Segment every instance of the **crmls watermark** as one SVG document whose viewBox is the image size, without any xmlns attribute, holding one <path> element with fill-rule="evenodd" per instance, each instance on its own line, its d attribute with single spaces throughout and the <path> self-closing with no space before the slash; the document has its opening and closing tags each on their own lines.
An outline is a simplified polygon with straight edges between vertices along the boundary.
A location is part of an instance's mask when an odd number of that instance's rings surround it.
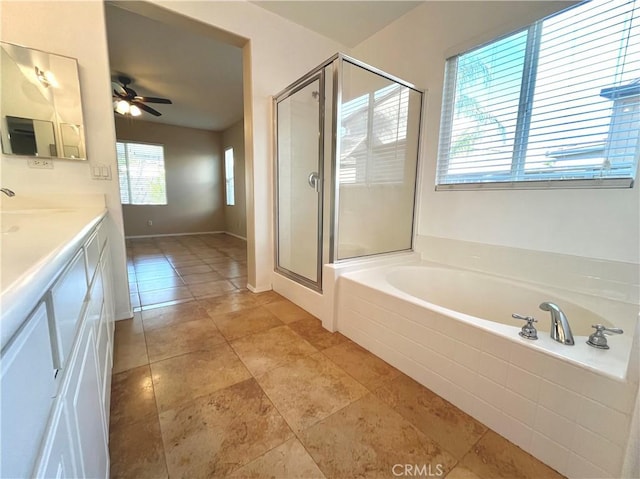
<svg viewBox="0 0 640 479">
<path fill-rule="evenodd" d="M 443 477 L 444 473 L 444 466 L 441 464 L 421 464 L 423 465 L 415 464 L 395 464 L 392 468 L 392 472 L 394 476 L 399 477 L 405 476 L 406 477 Z"/>
</svg>

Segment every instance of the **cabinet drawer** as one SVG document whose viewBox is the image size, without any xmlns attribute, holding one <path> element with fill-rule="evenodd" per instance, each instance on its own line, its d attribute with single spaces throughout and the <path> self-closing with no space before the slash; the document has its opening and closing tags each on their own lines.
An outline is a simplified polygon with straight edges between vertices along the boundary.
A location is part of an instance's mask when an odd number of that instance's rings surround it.
<svg viewBox="0 0 640 479">
<path fill-rule="evenodd" d="M 87 285 L 84 254 L 82 248 L 75 256 L 62 276 L 55 284 L 51 292 L 55 345 L 56 349 L 57 367 L 63 368 L 72 346 L 87 294 Z"/>
<path fill-rule="evenodd" d="M 1 430 L 0 442 L 1 448 L 0 477 L 30 477 L 38 450 L 45 430 L 55 391 L 53 363 L 46 308 L 44 303 L 40 303 L 36 310 L 26 321 L 22 331 L 16 336 L 16 340 L 7 346 L 0 359 L 2 401 L 0 402 Z"/>
</svg>

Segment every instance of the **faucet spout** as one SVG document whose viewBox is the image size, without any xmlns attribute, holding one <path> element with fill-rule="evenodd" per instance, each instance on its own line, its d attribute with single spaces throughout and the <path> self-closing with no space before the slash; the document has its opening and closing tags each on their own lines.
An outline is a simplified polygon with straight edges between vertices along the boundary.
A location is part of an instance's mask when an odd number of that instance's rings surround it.
<svg viewBox="0 0 640 479">
<path fill-rule="evenodd" d="M 15 196 L 15 192 L 8 188 L 0 188 L 0 191 L 9 197 L 11 197 Z"/>
<path fill-rule="evenodd" d="M 575 343 L 568 320 L 566 316 L 559 306 L 550 302 L 544 302 L 539 305 L 539 309 L 551 312 L 551 322 L 550 337 L 554 340 L 567 345 L 574 345 Z"/>
</svg>

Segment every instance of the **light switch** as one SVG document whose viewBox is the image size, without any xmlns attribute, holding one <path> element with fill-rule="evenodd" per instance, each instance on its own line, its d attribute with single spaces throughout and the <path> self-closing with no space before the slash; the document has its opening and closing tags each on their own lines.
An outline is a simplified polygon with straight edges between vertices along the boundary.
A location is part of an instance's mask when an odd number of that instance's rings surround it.
<svg viewBox="0 0 640 479">
<path fill-rule="evenodd" d="M 93 169 L 93 176 L 96 177 L 100 177 L 101 175 L 101 168 L 97 166 L 94 166 Z"/>
<path fill-rule="evenodd" d="M 109 177 L 109 168 L 107 166 L 103 166 L 102 168 L 101 166 L 101 175 L 104 177 Z"/>
</svg>

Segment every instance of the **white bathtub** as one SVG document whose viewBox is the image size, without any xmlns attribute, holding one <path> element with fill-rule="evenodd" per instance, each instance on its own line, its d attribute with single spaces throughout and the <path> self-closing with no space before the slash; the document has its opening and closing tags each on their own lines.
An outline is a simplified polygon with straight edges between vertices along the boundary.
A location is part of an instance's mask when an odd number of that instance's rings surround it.
<svg viewBox="0 0 640 479">
<path fill-rule="evenodd" d="M 431 389 L 563 474 L 573 477 L 616 477 L 620 472 L 638 378 L 626 378 L 638 310 L 635 306 L 571 292 L 548 290 L 538 285 L 520 283 L 489 275 L 422 262 L 395 266 L 376 267 L 344 274 L 338 278 L 336 324 L 339 331 Z M 549 337 L 550 314 L 537 308 L 543 300 L 559 304 L 568 318 L 577 344 L 571 347 L 554 341 Z M 596 323 L 626 328 L 625 335 L 609 337 L 610 350 L 600 350 L 587 346 L 586 340 Z M 536 317 L 540 337 L 535 342 L 518 336 L 522 322 L 510 318 L 513 312 Z"/>
<path fill-rule="evenodd" d="M 607 319 L 574 303 L 566 297 L 528 285 L 470 271 L 434 266 L 403 266 L 392 268 L 386 272 L 386 279 L 390 286 L 406 293 L 431 305 L 436 305 L 450 311 L 464 314 L 470 317 L 513 326 L 521 327 L 525 322 L 511 318 L 513 313 L 534 317 L 539 321 L 535 325 L 539 331 L 550 332 L 550 313 L 539 309 L 539 304 L 546 300 L 559 305 L 569 319 L 570 326 L 574 335 L 588 336 L 595 331 L 591 326 L 599 323 L 608 326 L 612 326 Z"/>
</svg>

